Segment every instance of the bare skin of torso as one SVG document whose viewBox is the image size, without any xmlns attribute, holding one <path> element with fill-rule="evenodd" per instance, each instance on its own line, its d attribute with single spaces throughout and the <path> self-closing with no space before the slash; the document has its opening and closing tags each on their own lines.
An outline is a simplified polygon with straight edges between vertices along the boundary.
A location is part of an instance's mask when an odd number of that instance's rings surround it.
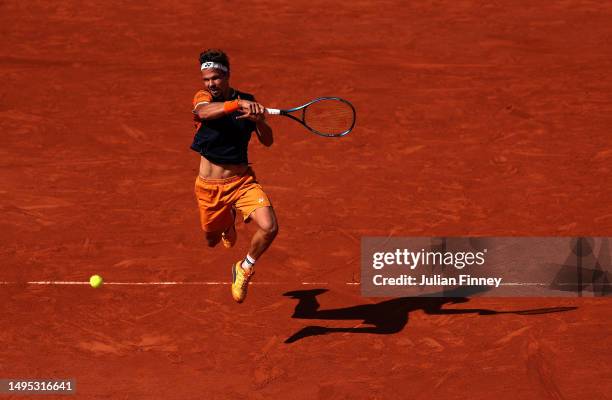
<svg viewBox="0 0 612 400">
<path fill-rule="evenodd" d="M 238 175 L 242 175 L 248 168 L 248 164 L 240 164 L 236 165 L 232 164 L 216 164 L 211 162 L 202 156 L 201 158 L 199 170 L 199 176 L 205 179 L 223 179 Z"/>
</svg>

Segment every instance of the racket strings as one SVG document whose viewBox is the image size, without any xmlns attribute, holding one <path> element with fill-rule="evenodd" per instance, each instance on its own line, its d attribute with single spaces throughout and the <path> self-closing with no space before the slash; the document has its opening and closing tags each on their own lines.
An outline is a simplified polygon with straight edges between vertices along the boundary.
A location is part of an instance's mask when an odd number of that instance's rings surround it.
<svg viewBox="0 0 612 400">
<path fill-rule="evenodd" d="M 316 102 L 308 106 L 304 111 L 304 123 L 312 129 L 322 134 L 335 135 L 339 135 L 346 132 L 352 128 L 355 117 L 353 108 L 345 102 L 331 99 Z"/>
</svg>

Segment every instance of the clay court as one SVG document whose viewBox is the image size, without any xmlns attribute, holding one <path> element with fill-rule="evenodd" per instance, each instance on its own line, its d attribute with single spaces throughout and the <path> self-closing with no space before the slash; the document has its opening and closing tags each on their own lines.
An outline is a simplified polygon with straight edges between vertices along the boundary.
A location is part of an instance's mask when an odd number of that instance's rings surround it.
<svg viewBox="0 0 612 400">
<path fill-rule="evenodd" d="M 76 379 L 78 399 L 491 399 L 611 399 L 612 301 L 595 297 L 416 299 L 364 298 L 360 292 L 360 241 L 363 236 L 612 236 L 611 142 L 612 110 L 612 4 L 598 1 L 479 1 L 353 2 L 333 5 L 320 1 L 270 2 L 46 2 L 1 2 L 0 181 L 0 320 L 0 378 Z M 222 48 L 231 56 L 233 87 L 255 94 L 263 105 L 279 108 L 296 106 L 321 95 L 348 98 L 357 108 L 356 130 L 341 139 L 319 138 L 292 121 L 269 117 L 276 143 L 268 149 L 252 139 L 249 158 L 278 215 L 281 233 L 262 259 L 245 304 L 233 303 L 229 289 L 231 263 L 244 256 L 253 227 L 239 223 L 237 247 L 208 249 L 203 242 L 193 190 L 200 155 L 188 149 L 194 134 L 190 100 L 202 84 L 197 55 L 211 46 Z M 308 306 L 332 311 L 322 319 L 293 318 L 300 297 Z M 107 283 L 96 290 L 85 284 L 92 274 L 101 274 Z"/>
</svg>

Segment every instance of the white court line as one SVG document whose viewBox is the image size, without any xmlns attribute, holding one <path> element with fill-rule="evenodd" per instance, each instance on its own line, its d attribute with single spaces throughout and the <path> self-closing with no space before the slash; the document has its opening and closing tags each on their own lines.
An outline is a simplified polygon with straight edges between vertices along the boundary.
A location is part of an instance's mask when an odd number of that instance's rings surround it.
<svg viewBox="0 0 612 400">
<path fill-rule="evenodd" d="M 171 281 L 163 281 L 161 282 L 104 282 L 103 285 L 130 286 L 202 286 L 229 285 L 232 283 L 230 282 L 200 281 L 193 282 Z M 0 285 L 87 285 L 91 284 L 87 281 L 36 281 L 20 282 L 0 281 Z M 310 285 L 328 285 L 331 283 L 325 282 L 301 282 L 297 283 L 293 282 L 250 282 L 249 285 L 293 285 L 298 284 L 307 286 Z M 549 286 L 551 283 L 527 282 L 502 282 L 499 286 Z M 345 282 L 344 285 L 353 286 L 358 286 L 361 282 Z M 557 286 L 569 286 L 576 285 L 575 283 L 558 283 Z M 607 284 L 603 283 L 597 285 L 606 286 L 611 286 L 612 284 Z"/>
<path fill-rule="evenodd" d="M 552 284 L 550 283 L 531 283 L 527 282 L 523 283 L 524 282 L 509 282 L 505 283 L 501 282 L 500 286 L 508 285 L 506 286 L 549 286 Z M 555 283 L 556 286 L 575 286 L 579 284 L 577 283 L 573 283 L 569 282 L 567 283 Z M 608 286 L 612 285 L 612 284 L 600 283 L 589 283 L 588 285 L 584 284 L 582 285 L 585 286 L 590 286 L 594 284 L 600 286 Z"/>
<path fill-rule="evenodd" d="M 132 286 L 202 286 L 225 285 L 230 285 L 232 282 L 216 282 L 212 281 L 192 282 L 168 281 L 163 282 L 104 282 L 103 285 Z M 83 285 L 90 286 L 89 281 L 39 281 L 17 282 L 0 281 L 0 285 Z M 250 285 L 295 285 L 295 282 L 251 282 Z M 330 285 L 326 282 L 300 282 L 301 285 Z M 359 283 L 351 282 L 346 283 L 346 285 L 359 285 Z"/>
<path fill-rule="evenodd" d="M 499 284 L 501 285 L 499 286 L 548 286 L 551 284 L 549 283 L 529 282 L 503 282 Z"/>
</svg>

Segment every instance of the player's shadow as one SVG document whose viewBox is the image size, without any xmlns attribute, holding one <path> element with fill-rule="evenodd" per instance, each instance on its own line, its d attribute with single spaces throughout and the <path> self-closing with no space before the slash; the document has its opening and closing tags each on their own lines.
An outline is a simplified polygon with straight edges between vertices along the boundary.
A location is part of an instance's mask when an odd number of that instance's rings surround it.
<svg viewBox="0 0 612 400">
<path fill-rule="evenodd" d="M 393 334 L 400 332 L 408 322 L 409 313 L 418 310 L 423 310 L 426 314 L 439 315 L 467 314 L 488 315 L 508 314 L 527 315 L 542 314 L 575 310 L 578 307 L 558 307 L 522 310 L 516 311 L 502 311 L 474 308 L 448 309 L 442 308 L 446 304 L 466 303 L 470 299 L 466 297 L 406 297 L 393 299 L 374 304 L 366 304 L 342 308 L 321 310 L 316 297 L 328 291 L 327 289 L 311 289 L 313 290 L 291 291 L 283 295 L 298 300 L 292 318 L 301 319 L 363 321 L 351 327 L 329 327 L 312 325 L 303 328 L 286 339 L 284 343 L 292 343 L 310 336 L 323 335 L 338 332 L 350 333 Z M 452 292 L 446 291 L 445 296 L 453 296 Z M 480 291 L 488 290 L 480 288 L 475 290 Z M 465 289 L 460 293 L 464 295 Z"/>
</svg>

